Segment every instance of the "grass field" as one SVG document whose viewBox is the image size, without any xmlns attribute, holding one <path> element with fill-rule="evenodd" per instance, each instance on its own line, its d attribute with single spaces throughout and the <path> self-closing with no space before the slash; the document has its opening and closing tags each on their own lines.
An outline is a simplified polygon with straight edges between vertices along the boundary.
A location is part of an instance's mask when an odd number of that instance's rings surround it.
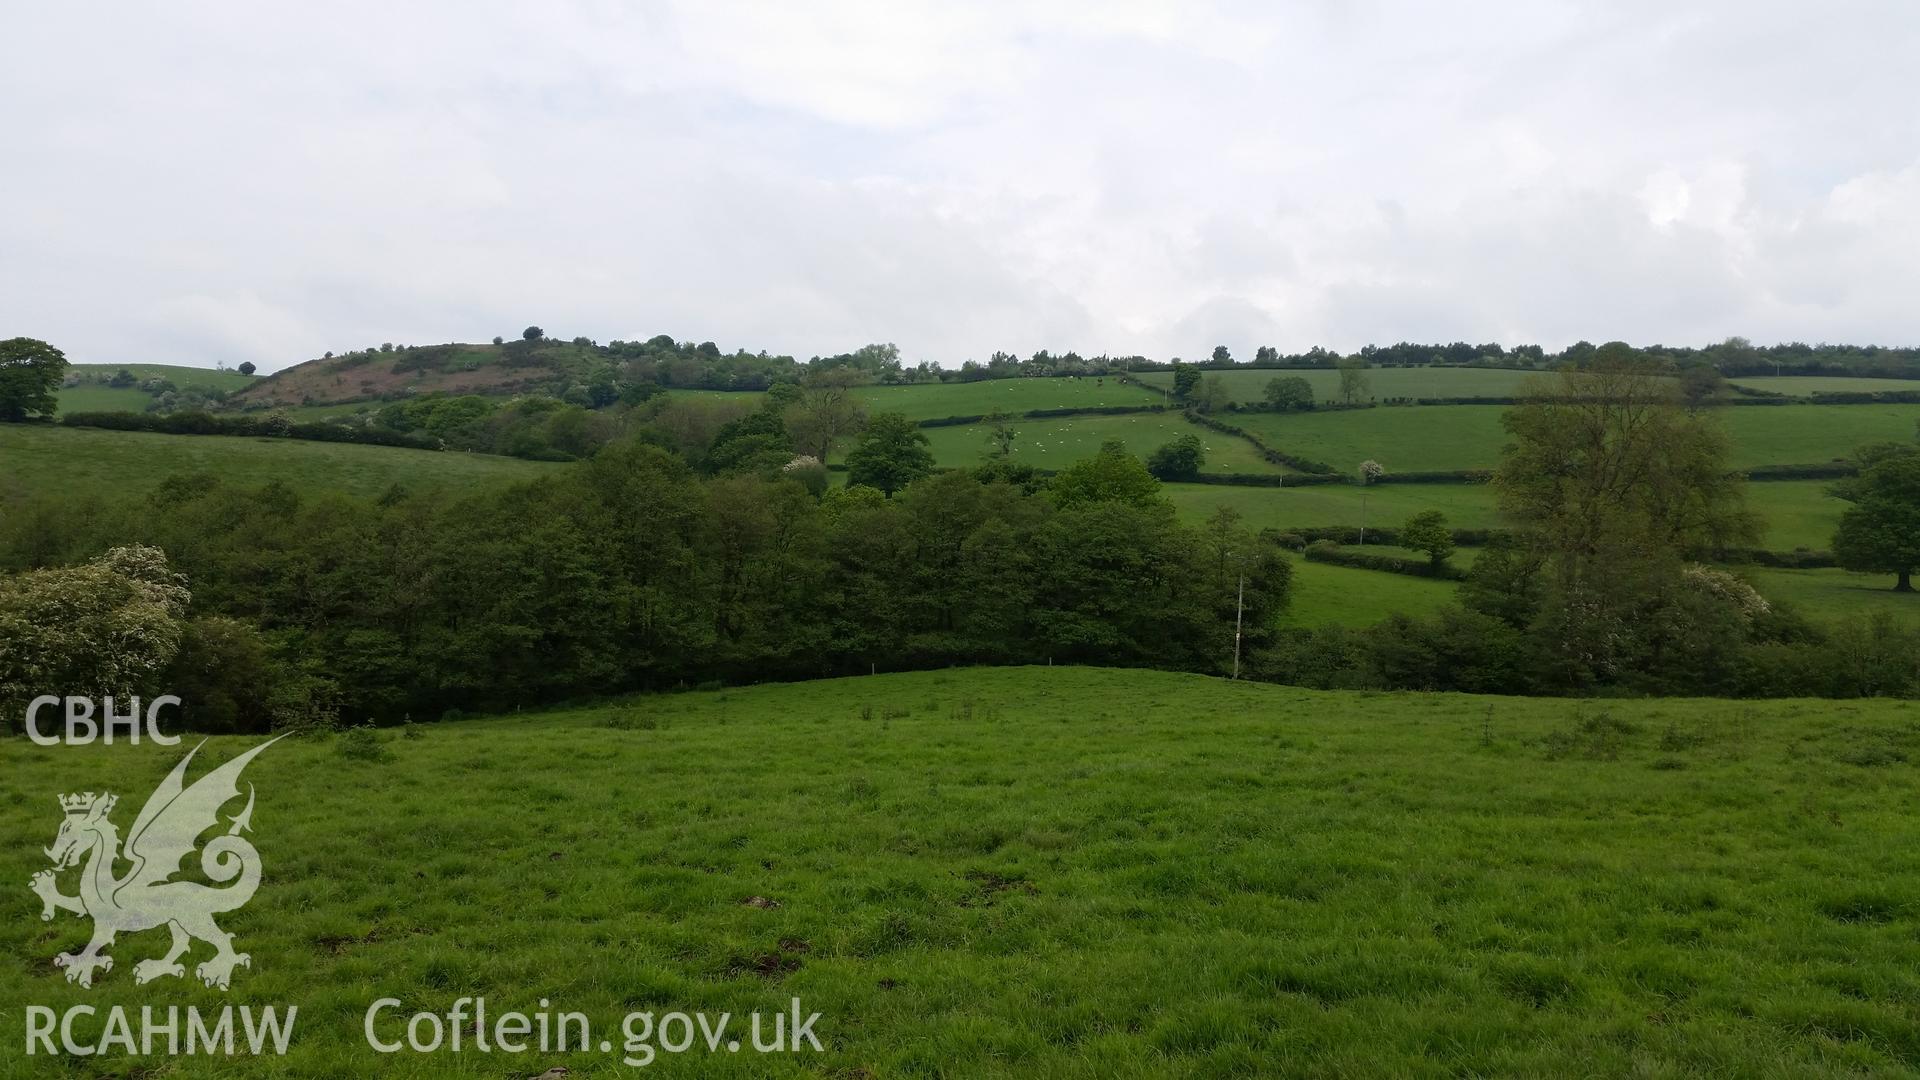
<svg viewBox="0 0 1920 1080">
<path fill-rule="evenodd" d="M 1194 520 L 1203 519 L 1220 506 L 1230 506 L 1241 512 L 1247 524 L 1256 529 L 1271 527 L 1283 530 L 1319 526 L 1398 526 L 1417 512 L 1440 510 L 1453 528 L 1493 528 L 1501 525 L 1492 490 L 1485 485 L 1448 484 L 1359 486 L 1340 484 L 1277 489 L 1198 484 L 1167 484 L 1164 491 L 1184 515 Z"/>
<path fill-rule="evenodd" d="M 1847 458 L 1858 445 L 1884 441 L 1913 442 L 1920 433 L 1920 405 L 1873 405 L 1797 405 L 1773 407 L 1736 407 L 1722 410 L 1733 439 L 1733 464 L 1737 467 L 1786 463 L 1815 463 Z"/>
<path fill-rule="evenodd" d="M 1527 379 L 1541 377 L 1540 372 L 1466 368 L 1368 368 L 1364 373 L 1369 383 L 1368 399 L 1399 397 L 1502 397 L 1516 394 Z M 1203 378 L 1217 376 L 1222 380 L 1233 402 L 1262 402 L 1267 384 L 1275 378 L 1298 376 L 1308 380 L 1318 402 L 1337 400 L 1341 373 L 1334 369 L 1276 370 L 1203 371 Z M 1133 376 L 1144 382 L 1167 389 L 1172 387 L 1172 372 L 1148 372 Z"/>
<path fill-rule="evenodd" d="M 1016 415 L 1028 411 L 1070 408 L 1164 404 L 1164 397 L 1113 378 L 1027 378 L 958 383 L 861 387 L 855 392 L 869 412 L 897 412 L 916 420 L 991 414 L 997 410 Z"/>
<path fill-rule="evenodd" d="M 1848 504 L 1825 493 L 1831 481 L 1769 481 L 1749 483 L 1744 487 L 1748 508 L 1762 516 L 1766 529 L 1759 546 L 1772 550 L 1789 551 L 1803 548 L 1809 550 L 1828 550 L 1841 515 Z"/>
<path fill-rule="evenodd" d="M 1015 422 L 1014 460 L 1053 470 L 1094 455 L 1106 439 L 1123 441 L 1130 452 L 1144 459 L 1157 448 L 1184 434 L 1199 435 L 1206 452 L 1203 473 L 1274 473 L 1288 471 L 1264 460 L 1248 441 L 1189 424 L 1179 413 L 1147 413 L 1112 416 L 1075 416 Z M 975 424 L 924 428 L 939 466 L 970 466 L 980 464 L 989 448 L 991 425 Z"/>
<path fill-rule="evenodd" d="M 1251 413 L 1232 416 L 1228 420 L 1252 433 L 1268 444 L 1291 455 L 1322 462 L 1353 475 L 1363 460 L 1377 460 L 1390 472 L 1484 469 L 1496 466 L 1507 436 L 1500 424 L 1505 406 L 1430 406 L 1426 407 L 1389 407 L 1287 414 Z"/>
<path fill-rule="evenodd" d="M 498 456 L 282 439 L 177 435 L 0 423 L 0 498 L 29 494 L 67 496 L 142 497 L 168 475 L 208 471 L 236 484 L 258 484 L 278 478 L 301 490 L 337 489 L 360 495 L 377 495 L 398 482 L 414 490 L 455 487 L 504 479 L 523 479 L 549 474 L 557 465 Z"/>
<path fill-rule="evenodd" d="M 57 390 L 57 406 L 60 413 L 91 411 L 121 411 L 144 412 L 154 399 L 152 395 L 135 388 L 115 388 L 102 385 L 82 384 Z"/>
<path fill-rule="evenodd" d="M 1351 472 L 1365 459 L 1377 460 L 1391 472 L 1493 468 L 1508 437 L 1501 426 L 1502 406 L 1427 406 L 1287 414 L 1248 413 L 1230 419 L 1279 450 Z M 1920 405 L 1796 405 L 1775 407 L 1734 407 L 1720 411 L 1732 440 L 1731 464 L 1738 469 L 1762 465 L 1820 463 L 1848 456 L 1857 445 L 1877 441 L 1912 441 L 1920 421 Z"/>
<path fill-rule="evenodd" d="M 165 378 L 181 388 L 196 386 L 233 391 L 257 382 L 260 377 L 243 375 L 236 371 L 219 371 L 214 369 L 179 365 L 141 364 L 71 364 L 70 369 L 73 374 L 84 374 L 110 377 L 122 370 L 126 370 L 138 380 Z"/>
<path fill-rule="evenodd" d="M 1920 620 L 1920 593 L 1893 593 L 1894 575 L 1858 574 L 1832 568 L 1801 570 L 1743 567 L 1742 571 L 1765 596 L 1792 604 L 1804 615 L 1822 621 L 1884 612 L 1905 619 Z"/>
<path fill-rule="evenodd" d="M 1284 625 L 1306 627 L 1337 625 L 1359 628 L 1372 625 L 1396 613 L 1425 617 L 1456 601 L 1456 583 L 1447 581 L 1319 563 L 1294 557 L 1290 606 L 1280 622 Z"/>
<path fill-rule="evenodd" d="M 93 990 L 68 986 L 50 958 L 86 941 L 81 919 L 42 922 L 26 886 L 59 822 L 54 793 L 113 790 L 123 828 L 185 747 L 47 748 L 0 740 L 10 917 L 1 922 L 8 1075 L 156 1075 L 153 1059 L 27 1059 L 17 1052 L 24 1005 L 297 1004 L 299 1020 L 286 1058 L 165 1061 L 164 1076 L 531 1076 L 563 1064 L 578 1078 L 622 1075 L 619 1018 L 629 1011 L 775 1012 L 797 997 L 820 1018 L 821 1055 L 662 1054 L 658 1071 L 683 1076 L 1037 1076 L 1896 1075 L 1920 1065 L 1919 816 L 1920 705 L 1889 702 L 1564 701 L 1308 691 L 1144 671 L 1033 668 L 931 672 L 639 699 L 627 706 L 437 725 L 383 738 L 384 761 L 349 757 L 342 739 L 287 739 L 248 766 L 264 880 L 253 902 L 221 919 L 252 959 L 225 995 L 186 981 L 135 987 L 132 964 L 165 950 L 165 933 L 122 936 Z M 578 1010 L 615 1043 L 610 1053 L 374 1055 L 361 1034 L 366 1008 L 383 995 L 443 1015 L 460 996 L 484 996 L 490 1010 Z M 209 766 L 250 744 L 221 737 L 200 752 Z"/>
<path fill-rule="evenodd" d="M 1920 390 L 1920 380 L 1830 376 L 1735 377 L 1727 381 L 1735 385 L 1793 396 L 1807 396 L 1817 393 L 1904 391 Z"/>
</svg>

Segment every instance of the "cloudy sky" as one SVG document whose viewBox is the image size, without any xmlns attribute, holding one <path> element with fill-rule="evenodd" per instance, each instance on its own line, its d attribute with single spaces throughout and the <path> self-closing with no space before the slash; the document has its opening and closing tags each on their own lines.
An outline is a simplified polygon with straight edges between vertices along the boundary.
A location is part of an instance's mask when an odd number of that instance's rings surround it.
<svg viewBox="0 0 1920 1080">
<path fill-rule="evenodd" d="M 82 362 L 257 363 L 266 370 L 365 344 L 482 340 L 535 322 L 565 337 L 675 337 L 805 356 L 893 340 L 909 359 L 951 364 L 1003 349 L 1182 355 L 1400 340 L 1705 342 L 1726 337 L 1920 344 L 1920 5 L 1885 2 L 1263 3 L 637 2 L 98 5 L 5 1 L 8 50 L 0 69 L 0 336 L 41 336 Z"/>
</svg>

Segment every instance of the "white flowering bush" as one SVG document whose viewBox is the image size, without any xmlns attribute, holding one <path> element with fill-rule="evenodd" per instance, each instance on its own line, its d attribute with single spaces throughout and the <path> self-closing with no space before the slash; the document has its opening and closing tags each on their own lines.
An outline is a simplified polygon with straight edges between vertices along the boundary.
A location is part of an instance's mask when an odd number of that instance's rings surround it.
<svg viewBox="0 0 1920 1080">
<path fill-rule="evenodd" d="M 1690 587 L 1732 604 L 1748 622 L 1771 612 L 1771 604 L 1748 584 L 1726 571 L 1699 564 L 1690 564 L 1682 569 L 1683 578 Z"/>
<path fill-rule="evenodd" d="M 32 571 L 0 578 L 0 719 L 11 730 L 31 699 L 42 694 L 105 697 L 151 696 L 153 680 L 168 666 L 180 648 L 190 594 L 184 577 L 172 571 L 164 552 L 151 546 L 116 547 L 88 564 Z"/>
</svg>

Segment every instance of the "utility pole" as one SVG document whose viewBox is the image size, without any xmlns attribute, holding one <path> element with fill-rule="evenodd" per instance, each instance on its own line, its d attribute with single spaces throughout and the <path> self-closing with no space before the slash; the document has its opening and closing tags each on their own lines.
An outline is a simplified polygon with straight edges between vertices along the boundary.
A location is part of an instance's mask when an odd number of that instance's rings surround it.
<svg viewBox="0 0 1920 1080">
<path fill-rule="evenodd" d="M 1237 680 L 1239 671 L 1244 605 L 1244 574 L 1238 578 L 1238 585 L 1236 605 L 1236 622 L 1235 641 L 1232 678 Z"/>
</svg>

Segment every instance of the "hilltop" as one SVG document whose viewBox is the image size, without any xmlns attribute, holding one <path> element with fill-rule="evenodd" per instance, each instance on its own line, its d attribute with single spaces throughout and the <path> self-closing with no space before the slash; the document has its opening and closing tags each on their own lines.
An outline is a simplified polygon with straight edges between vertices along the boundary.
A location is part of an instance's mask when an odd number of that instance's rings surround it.
<svg viewBox="0 0 1920 1080">
<path fill-rule="evenodd" d="M 612 367 L 613 357 L 603 347 L 568 342 L 518 340 L 500 344 L 453 343 L 438 345 L 371 349 L 304 362 L 252 383 L 228 398 L 228 406 L 242 409 L 325 406 L 428 393 L 478 394 L 490 397 L 542 392 L 562 397 L 574 384 L 584 387 L 604 368 Z"/>
</svg>

